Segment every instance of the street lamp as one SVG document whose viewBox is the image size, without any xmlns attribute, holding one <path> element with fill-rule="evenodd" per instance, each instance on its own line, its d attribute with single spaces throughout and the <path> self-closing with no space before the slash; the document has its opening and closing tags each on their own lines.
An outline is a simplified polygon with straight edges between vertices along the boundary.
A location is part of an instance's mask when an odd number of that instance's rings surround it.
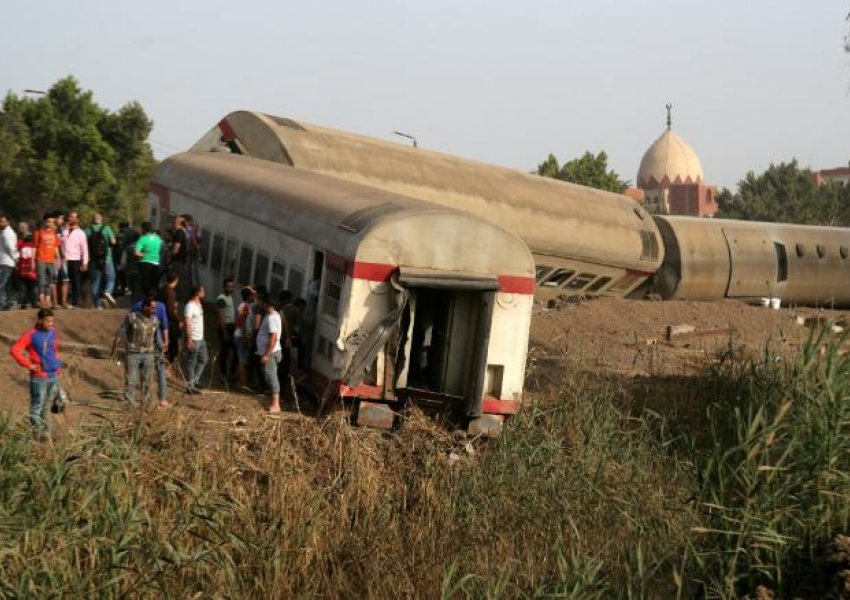
<svg viewBox="0 0 850 600">
<path fill-rule="evenodd" d="M 413 136 L 402 132 L 397 131 L 393 131 L 394 134 L 408 139 L 412 140 L 412 144 L 414 148 L 418 148 L 417 143 L 416 137 Z"/>
<path fill-rule="evenodd" d="M 22 91 L 26 94 L 43 95 L 47 95 L 46 91 L 30 89 L 25 89 Z"/>
</svg>

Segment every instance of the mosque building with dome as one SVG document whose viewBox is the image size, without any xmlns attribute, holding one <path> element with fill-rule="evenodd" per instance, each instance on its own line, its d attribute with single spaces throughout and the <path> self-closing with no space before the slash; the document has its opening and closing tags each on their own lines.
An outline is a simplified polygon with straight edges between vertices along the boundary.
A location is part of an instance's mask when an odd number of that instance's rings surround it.
<svg viewBox="0 0 850 600">
<path fill-rule="evenodd" d="M 717 187 L 706 184 L 701 164 L 698 155 L 688 143 L 672 130 L 670 110 L 672 106 L 667 104 L 667 128 L 643 155 L 638 172 L 636 182 L 637 188 L 626 192 L 633 198 L 642 200 L 648 210 L 661 214 L 684 215 L 702 217 L 713 217 L 718 208 L 716 201 Z"/>
</svg>

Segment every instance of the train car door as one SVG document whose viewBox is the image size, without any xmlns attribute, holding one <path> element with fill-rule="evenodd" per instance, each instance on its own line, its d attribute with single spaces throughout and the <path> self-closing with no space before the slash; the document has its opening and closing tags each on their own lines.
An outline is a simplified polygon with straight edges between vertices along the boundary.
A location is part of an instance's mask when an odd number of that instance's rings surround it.
<svg viewBox="0 0 850 600">
<path fill-rule="evenodd" d="M 480 415 L 493 310 L 498 283 L 494 277 L 475 275 L 448 274 L 401 268 L 398 282 L 408 291 L 408 301 L 400 325 L 395 387 L 396 391 L 412 396 L 453 398 L 464 402 L 467 414 L 474 416 Z"/>
<path fill-rule="evenodd" d="M 467 415 L 472 417 L 481 416 L 491 328 L 498 280 L 494 277 L 401 268 L 396 286 L 399 291 L 394 309 L 366 336 L 356 352 L 342 380 L 350 388 L 364 379 L 380 350 L 384 349 L 388 364 L 384 369 L 385 379 L 382 387 L 389 398 L 408 397 L 460 403 Z"/>
<path fill-rule="evenodd" d="M 723 228 L 723 232 L 728 245 L 731 268 L 727 292 L 727 297 L 767 297 L 772 296 L 777 283 L 777 262 L 778 258 L 774 243 L 764 232 L 750 229 Z"/>
</svg>

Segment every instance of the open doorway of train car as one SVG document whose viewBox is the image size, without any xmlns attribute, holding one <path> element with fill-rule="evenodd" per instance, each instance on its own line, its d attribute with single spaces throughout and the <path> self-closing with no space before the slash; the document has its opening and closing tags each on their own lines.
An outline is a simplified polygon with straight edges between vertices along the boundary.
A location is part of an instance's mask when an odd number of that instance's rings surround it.
<svg viewBox="0 0 850 600">
<path fill-rule="evenodd" d="M 482 412 L 490 337 L 498 282 L 495 277 L 441 273 L 428 270 L 413 271 L 401 268 L 401 275 L 393 282 L 395 307 L 371 330 L 363 333 L 362 339 L 341 381 L 351 389 L 364 381 L 366 385 L 381 387 L 381 398 L 388 401 L 411 400 L 424 407 L 430 406 L 463 418 L 478 417 Z"/>
<path fill-rule="evenodd" d="M 495 296 L 495 281 L 479 280 L 473 282 L 455 281 L 450 285 L 431 287 L 407 284 L 408 298 L 401 316 L 395 366 L 396 378 L 394 384 L 396 394 L 403 398 L 448 402 L 468 415 L 478 415 L 480 411 Z"/>
</svg>

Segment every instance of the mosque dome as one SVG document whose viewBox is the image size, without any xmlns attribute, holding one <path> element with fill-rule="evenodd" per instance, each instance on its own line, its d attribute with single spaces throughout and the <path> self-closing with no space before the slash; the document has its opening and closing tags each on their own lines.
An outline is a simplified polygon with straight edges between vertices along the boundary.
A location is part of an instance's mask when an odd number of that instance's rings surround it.
<svg viewBox="0 0 850 600">
<path fill-rule="evenodd" d="M 645 153 L 641 161 L 637 177 L 637 184 L 639 188 L 650 189 L 665 187 L 670 184 L 703 183 L 704 178 L 700 160 L 693 148 L 670 128 L 670 120 L 668 115 L 668 128 L 649 148 Z"/>
</svg>

